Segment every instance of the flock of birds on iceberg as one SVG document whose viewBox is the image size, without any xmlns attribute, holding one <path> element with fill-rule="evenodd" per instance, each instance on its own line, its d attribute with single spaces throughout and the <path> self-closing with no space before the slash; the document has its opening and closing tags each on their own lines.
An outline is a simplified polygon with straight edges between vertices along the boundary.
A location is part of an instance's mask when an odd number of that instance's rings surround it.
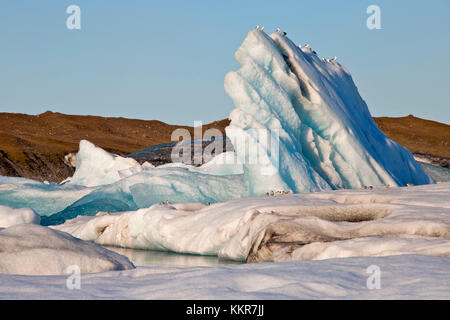
<svg viewBox="0 0 450 320">
<path fill-rule="evenodd" d="M 323 58 L 322 61 L 325 62 L 332 63 L 330 62 L 335 62 L 337 61 L 337 57 L 335 56 L 331 59 Z M 275 31 L 275 33 L 279 33 L 283 36 L 286 36 L 287 34 L 287 32 L 281 32 L 281 31 L 278 27 Z M 264 31 L 264 27 L 262 26 L 257 25 L 256 28 L 256 30 Z M 308 48 L 310 47 L 309 43 L 306 43 L 304 46 L 304 48 Z M 312 52 L 317 55 L 317 52 L 315 51 Z M 300 45 L 297 46 L 300 48 L 302 48 L 302 46 Z"/>
</svg>

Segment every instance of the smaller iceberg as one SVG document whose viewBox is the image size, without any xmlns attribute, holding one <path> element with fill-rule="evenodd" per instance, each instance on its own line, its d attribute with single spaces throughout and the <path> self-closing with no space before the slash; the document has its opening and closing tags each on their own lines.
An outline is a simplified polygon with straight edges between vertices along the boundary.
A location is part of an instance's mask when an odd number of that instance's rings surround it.
<svg viewBox="0 0 450 320">
<path fill-rule="evenodd" d="M 119 172 L 130 168 L 139 166 L 138 162 L 132 158 L 127 158 L 109 153 L 86 140 L 81 140 L 79 150 L 77 154 L 77 164 L 75 172 L 72 178 L 66 182 L 69 183 L 89 187 L 110 184 L 119 181 L 121 178 Z"/>
</svg>

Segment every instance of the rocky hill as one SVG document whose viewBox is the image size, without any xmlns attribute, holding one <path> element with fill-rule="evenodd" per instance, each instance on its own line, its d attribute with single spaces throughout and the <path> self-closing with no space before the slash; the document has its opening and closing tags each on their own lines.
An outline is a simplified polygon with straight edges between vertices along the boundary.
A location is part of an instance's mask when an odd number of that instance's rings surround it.
<svg viewBox="0 0 450 320">
<path fill-rule="evenodd" d="M 178 128 L 185 128 L 193 135 L 194 127 L 170 125 L 160 121 L 105 117 L 68 115 L 48 111 L 39 115 L 31 115 L 11 113 L 0 113 L 0 175 L 32 178 L 41 181 L 59 182 L 72 175 L 74 171 L 73 164 L 69 155 L 77 152 L 80 140 L 86 139 L 108 151 L 121 155 L 126 155 L 148 147 L 171 142 L 171 136 L 173 131 Z M 431 162 L 450 167 L 450 125 L 418 118 L 411 116 L 397 118 L 380 117 L 374 119 L 378 126 L 387 136 L 403 145 L 417 156 L 427 159 Z M 223 133 L 229 121 L 226 119 L 203 125 L 203 130 L 214 128 L 218 129 Z"/>
<path fill-rule="evenodd" d="M 79 140 L 85 139 L 110 152 L 121 155 L 125 155 L 147 147 L 171 141 L 171 133 L 178 128 L 185 128 L 193 135 L 193 128 L 188 126 L 169 125 L 160 121 L 119 118 L 110 118 L 95 116 L 87 116 L 67 115 L 48 111 L 39 115 L 32 115 L 9 113 L 0 113 L 0 175 L 31 178 L 42 181 L 60 182 L 73 174 L 74 169 L 70 164 L 70 159 L 67 155 L 78 152 Z M 214 128 L 221 130 L 227 125 L 228 120 L 223 120 L 204 125 L 203 130 Z"/>
</svg>

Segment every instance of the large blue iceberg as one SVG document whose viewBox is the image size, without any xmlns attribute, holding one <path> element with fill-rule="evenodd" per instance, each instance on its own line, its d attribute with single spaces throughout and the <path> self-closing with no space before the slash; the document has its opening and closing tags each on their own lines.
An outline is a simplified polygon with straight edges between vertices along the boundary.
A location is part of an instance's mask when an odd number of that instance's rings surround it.
<svg viewBox="0 0 450 320">
<path fill-rule="evenodd" d="M 234 56 L 241 66 L 238 71 L 227 74 L 225 81 L 225 89 L 237 108 L 230 114 L 231 124 L 226 130 L 232 141 L 246 136 L 252 144 L 261 145 L 259 152 L 266 153 L 268 167 L 273 166 L 275 174 L 269 178 L 261 169 L 259 165 L 244 165 L 244 172 L 252 194 L 259 194 L 271 189 L 291 190 L 295 192 L 307 192 L 333 188 L 358 188 L 362 186 L 379 185 L 404 186 L 408 184 L 423 184 L 432 183 L 432 179 L 424 173 L 409 151 L 385 136 L 375 124 L 349 73 L 344 67 L 334 60 L 321 60 L 310 47 L 302 48 L 297 46 L 288 38 L 279 33 L 275 33 L 270 36 L 259 30 L 252 30 Z M 255 129 L 277 130 L 279 134 L 279 157 L 272 157 L 266 147 L 266 141 L 261 144 L 259 135 L 255 135 Z M 240 155 L 240 149 L 236 149 L 238 157 L 244 158 L 244 153 Z M 269 160 L 275 158 L 275 163 Z"/>
<path fill-rule="evenodd" d="M 15 208 L 29 207 L 41 215 L 43 224 L 60 224 L 79 215 L 94 215 L 101 211 L 117 212 L 145 208 L 160 202 L 220 202 L 242 197 L 257 196 L 274 191 L 300 193 L 336 189 L 383 185 L 398 186 L 426 184 L 434 182 L 418 165 L 409 151 L 385 136 L 376 126 L 348 71 L 336 61 L 322 60 L 309 48 L 299 48 L 286 36 L 276 33 L 269 36 L 258 29 L 249 32 L 235 56 L 241 67 L 238 71 L 228 73 L 225 78 L 225 90 L 237 107 L 230 114 L 231 124 L 225 131 L 233 144 L 235 152 L 225 152 L 199 167 L 176 163 L 155 167 L 110 154 L 87 141 L 81 141 L 75 175 L 62 185 L 41 183 L 24 179 L 0 177 L 0 204 Z"/>
</svg>

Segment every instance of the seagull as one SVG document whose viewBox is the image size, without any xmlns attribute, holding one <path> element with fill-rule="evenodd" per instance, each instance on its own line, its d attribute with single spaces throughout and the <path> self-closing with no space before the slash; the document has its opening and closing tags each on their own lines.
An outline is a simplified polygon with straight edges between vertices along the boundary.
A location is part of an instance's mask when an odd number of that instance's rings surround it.
<svg viewBox="0 0 450 320">
<path fill-rule="evenodd" d="M 288 34 L 285 32 L 280 33 L 284 36 L 286 36 Z"/>
<path fill-rule="evenodd" d="M 256 30 L 259 30 L 260 26 L 258 24 L 256 27 Z"/>
<path fill-rule="evenodd" d="M 335 55 L 332 60 L 331 58 L 332 61 L 336 61 L 337 59 L 337 57 Z"/>
<path fill-rule="evenodd" d="M 280 29 L 278 27 L 275 32 L 278 33 L 280 32 Z"/>
<path fill-rule="evenodd" d="M 263 31 L 264 29 L 263 25 L 260 30 Z"/>
<path fill-rule="evenodd" d="M 303 47 L 308 48 L 311 46 L 308 44 L 309 43 L 305 44 L 305 46 Z"/>
</svg>

